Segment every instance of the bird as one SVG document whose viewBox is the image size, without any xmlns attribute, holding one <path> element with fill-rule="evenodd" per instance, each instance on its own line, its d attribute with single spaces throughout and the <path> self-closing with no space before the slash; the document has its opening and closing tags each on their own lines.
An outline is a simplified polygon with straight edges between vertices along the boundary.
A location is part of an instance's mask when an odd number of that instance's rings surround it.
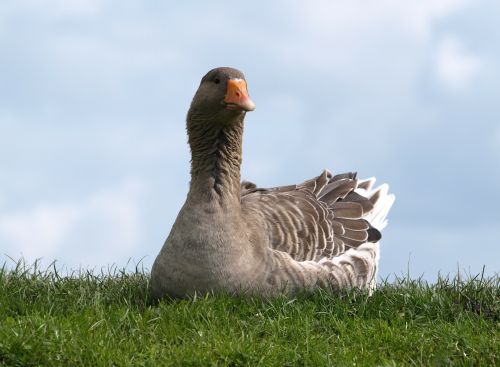
<svg viewBox="0 0 500 367">
<path fill-rule="evenodd" d="M 249 96 L 246 79 L 241 71 L 228 67 L 219 67 L 209 71 L 202 79 L 188 110 L 186 126 L 191 155 L 191 178 L 187 197 L 151 270 L 151 289 L 155 297 L 189 297 L 195 295 L 225 293 L 237 296 L 242 295 L 270 297 L 281 295 L 295 295 L 320 289 L 332 289 L 336 291 L 355 288 L 374 292 L 380 254 L 381 231 L 387 224 L 387 215 L 395 199 L 394 194 L 389 194 L 387 184 L 374 188 L 375 179 L 358 180 L 355 172 L 335 174 L 325 169 L 320 175 L 299 184 L 262 189 L 250 181 L 241 181 L 242 142 L 246 113 L 255 110 L 255 104 Z"/>
</svg>

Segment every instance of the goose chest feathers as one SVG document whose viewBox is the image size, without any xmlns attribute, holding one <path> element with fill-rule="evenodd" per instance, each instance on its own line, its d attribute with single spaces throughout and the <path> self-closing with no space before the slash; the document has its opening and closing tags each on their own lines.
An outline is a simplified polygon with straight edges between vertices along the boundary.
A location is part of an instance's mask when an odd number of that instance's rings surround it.
<svg viewBox="0 0 500 367">
<path fill-rule="evenodd" d="M 187 113 L 187 133 L 192 156 L 189 193 L 165 243 L 155 261 L 151 273 L 151 282 L 154 295 L 160 297 L 167 295 L 178 297 L 214 292 L 270 296 L 282 293 L 289 294 L 323 288 L 339 289 L 356 287 L 370 290 L 374 289 L 379 257 L 379 242 L 389 209 L 394 201 L 394 196 L 388 194 L 387 184 L 373 189 L 374 179 L 358 180 L 355 173 L 332 174 L 326 170 L 316 177 L 299 184 L 272 188 L 260 188 L 249 182 L 241 182 L 242 142 L 245 115 L 256 107 L 249 96 L 244 75 L 236 69 L 223 67 L 211 70 L 203 77 Z"/>
</svg>

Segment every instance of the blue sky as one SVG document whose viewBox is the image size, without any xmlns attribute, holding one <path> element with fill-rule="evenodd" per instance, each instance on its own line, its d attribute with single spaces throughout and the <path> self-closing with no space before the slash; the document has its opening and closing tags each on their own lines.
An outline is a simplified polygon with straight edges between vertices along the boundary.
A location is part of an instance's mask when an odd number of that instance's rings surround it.
<svg viewBox="0 0 500 367">
<path fill-rule="evenodd" d="M 388 182 L 397 197 L 382 243 L 381 277 L 408 272 L 431 280 L 461 268 L 477 274 L 485 264 L 488 275 L 500 270 L 500 218 L 498 190 L 500 183 L 500 4 L 494 1 L 441 0 L 399 1 L 256 1 L 239 5 L 233 2 L 86 1 L 1 1 L 0 7 L 0 262 L 23 256 L 29 261 L 42 257 L 45 264 L 57 258 L 58 264 L 69 268 L 125 265 L 130 257 L 150 268 L 185 198 L 189 180 L 189 151 L 186 143 L 185 114 L 203 73 L 216 66 L 232 66 L 244 70 L 257 111 L 248 114 L 244 142 L 243 177 L 264 186 L 297 183 L 316 175 L 326 167 L 335 172 L 357 171 L 360 177 L 377 176 L 379 182 Z"/>
</svg>

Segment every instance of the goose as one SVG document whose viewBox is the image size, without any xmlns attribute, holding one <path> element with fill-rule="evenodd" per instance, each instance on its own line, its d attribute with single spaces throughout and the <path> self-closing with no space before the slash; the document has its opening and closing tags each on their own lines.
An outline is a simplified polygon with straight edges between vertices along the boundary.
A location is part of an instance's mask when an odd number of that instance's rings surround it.
<svg viewBox="0 0 500 367">
<path fill-rule="evenodd" d="M 187 116 L 187 132 L 191 155 L 191 178 L 188 195 L 151 270 L 151 286 L 154 297 L 182 297 L 221 292 L 237 295 L 275 296 L 280 294 L 291 295 L 323 288 L 338 290 L 356 288 L 373 291 L 379 262 L 381 231 L 387 223 L 386 217 L 395 199 L 385 184 L 373 190 L 374 178 L 359 181 L 355 173 L 333 174 L 326 170 L 316 177 L 299 184 L 270 188 L 259 188 L 253 183 L 240 180 L 240 169 L 242 161 L 242 138 L 246 113 L 255 110 L 255 105 L 248 93 L 246 80 L 242 72 L 233 68 L 221 67 L 210 71 L 203 77 L 191 103 Z"/>
</svg>

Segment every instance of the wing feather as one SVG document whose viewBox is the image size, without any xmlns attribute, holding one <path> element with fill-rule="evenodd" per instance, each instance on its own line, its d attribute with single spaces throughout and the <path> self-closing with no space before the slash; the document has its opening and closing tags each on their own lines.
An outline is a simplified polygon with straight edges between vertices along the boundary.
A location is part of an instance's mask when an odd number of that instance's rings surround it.
<svg viewBox="0 0 500 367">
<path fill-rule="evenodd" d="M 270 239 L 270 244 L 273 249 L 288 253 L 292 258 L 298 261 L 313 260 L 318 261 L 323 258 L 331 258 L 344 253 L 347 249 L 357 247 L 366 242 L 378 238 L 380 234 L 364 217 L 373 210 L 373 204 L 370 199 L 355 192 L 358 187 L 356 173 L 345 173 L 334 176 L 326 170 L 321 175 L 298 185 L 291 185 L 265 189 L 259 188 L 254 184 L 247 182 L 242 183 L 241 199 L 244 213 L 258 217 L 265 227 Z M 369 184 L 364 181 L 364 187 L 371 188 Z"/>
</svg>

